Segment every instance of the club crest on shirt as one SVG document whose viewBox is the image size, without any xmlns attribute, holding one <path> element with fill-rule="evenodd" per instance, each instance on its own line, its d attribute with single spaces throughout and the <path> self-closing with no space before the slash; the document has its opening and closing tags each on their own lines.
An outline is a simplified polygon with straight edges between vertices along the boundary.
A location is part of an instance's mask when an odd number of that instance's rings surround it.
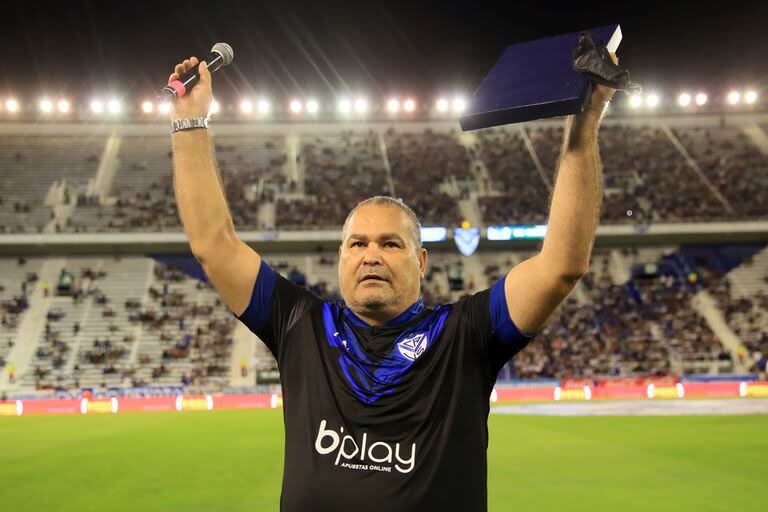
<svg viewBox="0 0 768 512">
<path fill-rule="evenodd" d="M 414 361 L 421 355 L 423 354 L 427 347 L 428 340 L 427 333 L 419 333 L 417 334 L 406 338 L 399 342 L 398 342 L 397 346 L 400 353 L 409 360 Z"/>
</svg>

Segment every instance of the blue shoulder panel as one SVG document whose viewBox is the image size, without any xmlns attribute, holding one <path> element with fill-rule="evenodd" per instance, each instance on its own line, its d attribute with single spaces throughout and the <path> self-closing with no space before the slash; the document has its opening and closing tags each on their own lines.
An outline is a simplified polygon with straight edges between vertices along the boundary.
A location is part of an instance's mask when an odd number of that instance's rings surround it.
<svg viewBox="0 0 768 512">
<path fill-rule="evenodd" d="M 525 344 L 535 337 L 535 334 L 529 335 L 521 333 L 510 317 L 504 287 L 506 276 L 498 280 L 493 286 L 491 290 L 490 303 L 490 312 L 493 331 L 496 337 L 504 344 Z"/>
<path fill-rule="evenodd" d="M 277 276 L 275 271 L 262 259 L 257 277 L 254 284 L 249 304 L 245 311 L 240 316 L 234 315 L 240 320 L 253 332 L 261 330 L 268 322 L 272 299 L 272 296 Z"/>
</svg>

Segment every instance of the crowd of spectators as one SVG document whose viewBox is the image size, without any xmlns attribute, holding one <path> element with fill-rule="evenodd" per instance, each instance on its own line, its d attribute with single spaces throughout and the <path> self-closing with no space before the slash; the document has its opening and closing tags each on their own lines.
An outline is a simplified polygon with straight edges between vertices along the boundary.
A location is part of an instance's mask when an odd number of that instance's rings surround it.
<svg viewBox="0 0 768 512">
<path fill-rule="evenodd" d="M 508 128 L 479 131 L 474 146 L 466 149 L 456 132 L 429 129 L 414 133 L 390 128 L 386 133 L 346 131 L 336 136 L 301 136 L 296 166 L 304 170 L 301 184 L 289 177 L 284 136 L 228 136 L 217 139 L 215 147 L 223 184 L 235 225 L 243 230 L 325 228 L 337 227 L 359 199 L 381 194 L 404 198 L 426 225 L 457 225 L 464 219 L 458 202 L 477 190 L 477 205 L 486 224 L 545 224 L 550 193 L 563 143 L 563 128 L 558 125 L 543 125 L 524 128 L 542 168 L 538 169 L 521 132 Z M 768 159 L 738 127 L 697 127 L 673 128 L 673 134 L 701 168 L 702 176 L 692 167 L 660 125 L 605 124 L 600 130 L 599 143 L 604 173 L 603 223 L 641 224 L 765 218 L 768 214 Z M 133 142 L 126 156 L 121 153 L 113 190 L 105 197 L 88 190 L 79 173 L 94 172 L 99 159 L 98 154 L 73 154 L 76 180 L 72 189 L 78 207 L 59 223 L 51 208 L 42 203 L 51 184 L 34 183 L 37 191 L 30 197 L 13 192 L 19 185 L 11 177 L 0 184 L 0 233 L 41 232 L 50 222 L 55 232 L 146 231 L 180 231 L 181 226 L 174 196 L 170 149 L 151 140 L 145 144 Z M 23 169 L 36 164 L 48 166 L 45 151 L 31 159 L 27 152 L 18 151 L 1 163 Z M 276 202 L 276 218 L 260 219 L 261 204 Z M 712 189 L 723 195 L 725 204 Z"/>
<path fill-rule="evenodd" d="M 726 316 L 730 324 L 754 359 L 758 360 L 762 357 L 768 357 L 768 296 L 764 289 L 751 296 L 729 301 L 725 305 Z M 768 280 L 768 275 L 764 279 Z"/>
<path fill-rule="evenodd" d="M 301 150 L 298 164 L 304 167 L 304 189 L 306 198 L 296 199 L 280 199 L 276 205 L 277 227 L 288 229 L 306 229 L 307 226 L 333 228 L 342 225 L 349 211 L 361 200 L 376 195 L 391 195 L 391 190 L 384 165 L 379 138 L 375 132 L 371 131 L 363 135 L 356 135 L 352 132 L 344 132 L 339 136 L 315 137 L 304 143 Z"/>
<path fill-rule="evenodd" d="M 563 126 L 559 124 L 556 126 L 545 126 L 534 128 L 527 128 L 526 132 L 529 137 L 534 150 L 542 165 L 545 171 L 553 183 L 556 176 L 558 162 L 563 146 Z"/>
<path fill-rule="evenodd" d="M 674 133 L 698 164 L 704 174 L 712 184 L 725 198 L 734 211 L 728 217 L 739 220 L 761 218 L 768 216 L 768 155 L 761 153 L 739 128 L 711 127 L 693 127 L 684 129 L 675 129 Z"/>
<path fill-rule="evenodd" d="M 648 224 L 662 222 L 680 222 L 703 221 L 728 216 L 725 208 L 699 177 L 660 127 L 648 126 L 610 125 L 602 128 L 599 135 L 599 146 L 603 166 L 605 191 L 601 216 L 601 223 L 625 223 Z M 562 146 L 562 128 L 530 129 L 531 141 L 543 165 L 556 167 L 558 156 Z"/>
<path fill-rule="evenodd" d="M 668 375 L 676 371 L 695 373 L 712 364 L 723 363 L 727 369 L 732 369 L 732 357 L 693 306 L 691 302 L 698 288 L 683 276 L 669 274 L 653 275 L 637 275 L 625 283 L 616 284 L 612 282 L 608 268 L 608 258 L 598 256 L 591 271 L 581 280 L 586 300 L 581 302 L 572 296 L 561 306 L 532 344 L 519 354 L 514 362 L 517 376 L 524 378 L 545 377 L 561 378 L 566 377 Z M 597 273 L 594 265 L 603 266 Z"/>
<path fill-rule="evenodd" d="M 490 129 L 478 133 L 477 144 L 477 156 L 484 163 L 489 176 L 484 179 L 478 203 L 484 222 L 490 225 L 538 225 L 546 223 L 549 204 L 549 188 L 537 168 L 519 132 L 506 129 Z"/>
<path fill-rule="evenodd" d="M 31 370 L 37 389 L 65 389 L 69 387 L 79 387 L 86 376 L 90 385 L 94 385 L 94 369 L 101 375 L 117 377 L 118 382 L 136 387 L 152 385 L 159 379 L 171 377 L 178 380 L 177 385 L 205 386 L 211 384 L 214 377 L 225 380 L 228 375 L 233 331 L 236 321 L 217 297 L 210 303 L 199 302 L 197 291 L 207 291 L 208 298 L 215 295 L 208 284 L 194 280 L 175 267 L 156 263 L 153 283 L 147 291 L 147 303 L 137 298 L 128 298 L 121 304 L 115 304 L 109 296 L 109 290 L 102 291 L 96 283 L 106 277 L 106 273 L 89 268 L 80 269 L 80 280 L 71 293 L 73 304 L 80 304 L 90 299 L 102 320 L 108 324 L 105 334 L 79 341 L 80 347 L 69 368 L 65 367 L 81 330 L 88 327 L 74 321 L 71 331 L 65 331 L 60 325 L 67 313 L 60 308 L 51 308 L 47 314 L 44 335 L 37 349 Z M 135 363 L 130 361 L 131 353 L 142 339 L 158 339 L 160 346 L 157 353 L 137 353 Z M 113 323 L 116 307 L 124 310 L 125 322 Z M 142 338 L 136 339 L 135 332 L 141 332 Z M 130 329 L 136 325 L 141 325 L 141 330 Z M 195 297 L 188 296 L 191 289 L 195 292 Z M 95 382 L 105 388 L 106 382 Z"/>
<path fill-rule="evenodd" d="M 646 318 L 657 323 L 662 328 L 662 333 L 673 353 L 683 364 L 712 361 L 721 361 L 727 363 L 731 360 L 731 356 L 708 325 L 705 320 L 694 308 L 692 301 L 699 287 L 678 276 L 666 275 L 659 278 L 635 281 Z"/>
<path fill-rule="evenodd" d="M 751 293 L 735 296 L 732 282 L 726 275 L 708 268 L 698 268 L 699 272 L 704 274 L 704 282 L 707 290 L 713 295 L 729 326 L 744 346 L 744 351 L 738 355 L 746 368 L 764 374 L 766 371 L 765 364 L 768 357 L 768 272 L 757 276 L 755 290 Z M 752 266 L 754 256 L 743 261 L 741 265 Z"/>
<path fill-rule="evenodd" d="M 49 283 L 42 283 L 43 294 L 46 298 L 51 293 L 60 296 L 68 296 L 72 305 L 72 309 L 66 309 L 61 306 L 54 306 L 47 311 L 43 335 L 35 354 L 35 358 L 32 363 L 32 373 L 34 378 L 36 389 L 63 389 L 69 386 L 78 387 L 84 370 L 81 365 L 87 364 L 100 367 L 102 374 L 116 373 L 115 363 L 125 359 L 128 347 L 134 339 L 128 335 L 122 337 L 120 344 L 112 340 L 119 338 L 119 327 L 111 320 L 114 316 L 107 294 L 99 287 L 98 282 L 106 277 L 106 272 L 88 267 L 81 267 L 77 274 L 77 281 L 63 286 L 69 276 L 76 277 L 73 273 L 62 267 L 56 286 L 49 292 Z M 88 350 L 82 350 L 77 354 L 72 354 L 76 340 L 80 334 L 82 327 L 79 321 L 66 317 L 88 302 L 101 310 L 101 318 L 106 319 L 108 336 L 102 338 L 96 337 L 85 343 L 90 343 Z M 71 367 L 66 366 L 71 359 Z"/>
<path fill-rule="evenodd" d="M 478 187 L 470 163 L 470 156 L 466 148 L 458 143 L 455 131 L 445 132 L 438 132 L 428 129 L 421 133 L 409 133 L 390 130 L 386 134 L 388 159 L 390 166 L 396 197 L 401 197 L 414 211 L 420 219 L 423 225 L 459 225 L 463 219 L 457 200 L 468 198 L 469 191 Z"/>
<path fill-rule="evenodd" d="M 296 181 L 288 178 L 284 168 L 287 162 L 287 155 L 280 137 L 270 137 L 257 143 L 243 139 L 216 144 L 216 155 L 227 199 L 235 226 L 239 229 L 248 230 L 275 229 L 275 225 L 266 225 L 258 217 L 259 206 L 265 202 L 274 203 L 279 193 L 295 193 L 297 189 Z"/>
<path fill-rule="evenodd" d="M 521 378 L 556 378 L 610 376 L 667 375 L 670 371 L 669 350 L 664 341 L 653 333 L 652 326 L 640 313 L 638 304 L 633 300 L 625 285 L 614 285 L 604 278 L 594 284 L 591 302 L 580 303 L 574 298 L 568 298 L 561 306 L 530 345 L 515 358 L 514 363 L 517 376 Z"/>
<path fill-rule="evenodd" d="M 22 276 L 20 282 L 13 280 L 12 282 L 5 279 L 0 280 L 0 370 L 7 365 L 6 357 L 15 344 L 13 333 L 17 330 L 21 316 L 29 307 L 29 293 L 38 280 L 38 272 L 30 271 L 24 271 L 28 261 L 22 257 L 16 259 L 17 270 Z"/>
<path fill-rule="evenodd" d="M 183 360 L 190 363 L 182 366 L 189 370 L 178 376 L 184 385 L 204 385 L 210 383 L 212 377 L 227 376 L 229 369 L 229 358 L 233 341 L 232 334 L 236 320 L 229 314 L 225 306 L 217 296 L 209 303 L 201 302 L 195 297 L 190 297 L 188 292 L 190 288 L 196 292 L 210 290 L 210 296 L 215 297 L 209 284 L 189 277 L 180 269 L 173 266 L 157 263 L 154 271 L 155 283 L 148 289 L 149 303 L 145 307 L 137 300 L 127 301 L 125 305 L 131 322 L 141 324 L 144 332 L 156 334 L 162 347 L 159 361 L 153 359 L 151 354 L 139 351 L 139 361 L 144 366 L 152 364 L 152 378 L 156 379 L 172 373 L 175 361 Z"/>
<path fill-rule="evenodd" d="M 731 285 L 724 275 L 702 265 L 686 276 L 659 262 L 646 272 L 637 267 L 629 281 L 615 284 L 610 266 L 610 250 L 597 250 L 594 254 L 590 272 L 581 279 L 578 289 L 561 305 L 532 343 L 510 363 L 519 378 L 547 378 L 662 375 L 699 371 L 711 363 L 726 369 L 732 368 L 732 357 L 693 306 L 694 295 L 704 286 L 712 292 L 730 323 L 751 353 L 768 354 L 766 320 L 768 297 L 763 289 L 751 298 L 731 299 Z M 203 386 L 230 374 L 232 335 L 235 322 L 219 299 L 201 303 L 190 296 L 190 291 L 210 288 L 206 283 L 194 281 L 178 268 L 157 263 L 153 280 L 144 300 L 132 297 L 117 305 L 95 284 L 80 292 L 80 301 L 90 298 L 100 307 L 102 317 L 111 317 L 115 308 L 122 307 L 130 324 L 141 325 L 142 335 L 158 338 L 159 352 L 138 351 L 137 364 L 128 364 L 128 355 L 139 340 L 117 328 L 105 336 L 83 341 L 72 372 L 76 385 L 84 368 L 95 367 L 104 375 L 117 375 L 134 386 L 150 385 L 157 380 L 178 379 L 178 385 Z M 493 284 L 515 265 L 508 255 L 487 262 L 483 276 L 468 276 L 461 256 L 434 258 L 423 281 L 422 298 L 428 306 L 453 302 L 476 289 L 475 277 Z M 59 327 L 64 314 L 58 307 L 48 311 L 44 337 L 35 354 L 39 363 L 33 369 L 39 389 L 56 387 L 48 378 L 65 364 L 81 326 L 75 322 L 70 334 Z M 336 281 L 327 276 L 335 275 L 337 258 L 318 253 L 314 258 L 313 278 L 294 261 L 277 258 L 269 263 L 286 278 L 309 289 L 323 300 L 341 300 Z M 79 275 L 96 283 L 105 277 L 103 272 L 84 267 Z M 13 307 L 3 302 L 3 317 L 10 326 Z M 636 259 L 637 249 L 621 249 L 626 260 Z M 34 282 L 37 276 L 29 275 L 29 282 Z M 768 286 L 768 274 L 761 278 Z"/>
<path fill-rule="evenodd" d="M 182 229 L 175 198 L 172 171 L 172 153 L 167 150 L 165 162 L 153 154 L 153 165 L 143 161 L 125 162 L 125 168 L 120 169 L 117 173 L 138 173 L 149 171 L 147 183 L 137 186 L 134 181 L 121 185 L 118 178 L 114 188 L 114 203 L 109 200 L 102 204 L 97 196 L 88 196 L 84 191 L 79 194 L 77 202 L 79 208 L 61 229 L 70 232 L 88 232 L 111 231 L 131 232 L 142 231 L 178 231 Z M 235 225 L 240 229 L 251 230 L 272 228 L 259 222 L 258 207 L 265 202 L 274 202 L 277 193 L 295 191 L 296 181 L 288 180 L 283 170 L 287 157 L 283 148 L 279 145 L 276 138 L 268 138 L 263 141 L 238 144 L 219 142 L 215 143 L 215 152 L 222 184 Z M 88 212 L 82 219 L 79 212 Z"/>
</svg>

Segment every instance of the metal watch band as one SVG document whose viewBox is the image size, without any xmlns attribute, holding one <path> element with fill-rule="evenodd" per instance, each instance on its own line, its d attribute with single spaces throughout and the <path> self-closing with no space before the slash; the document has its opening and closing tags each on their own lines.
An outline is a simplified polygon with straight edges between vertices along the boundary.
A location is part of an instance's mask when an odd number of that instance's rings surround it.
<svg viewBox="0 0 768 512">
<path fill-rule="evenodd" d="M 193 117 L 189 118 L 179 119 L 171 122 L 171 133 L 186 130 L 199 128 L 208 129 L 209 119 L 206 117 Z"/>
</svg>

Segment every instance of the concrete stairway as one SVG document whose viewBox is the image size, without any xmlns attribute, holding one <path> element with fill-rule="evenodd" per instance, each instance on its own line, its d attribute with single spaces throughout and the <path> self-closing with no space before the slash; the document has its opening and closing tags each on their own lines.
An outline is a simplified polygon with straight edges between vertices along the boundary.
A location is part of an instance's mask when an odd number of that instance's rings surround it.
<svg viewBox="0 0 768 512">
<path fill-rule="evenodd" d="M 122 140 L 119 136 L 113 134 L 109 138 L 106 143 L 95 178 L 89 183 L 88 192 L 89 195 L 98 195 L 102 201 L 107 198 L 119 164 L 118 156 Z"/>
<path fill-rule="evenodd" d="M 768 134 L 756 123 L 748 123 L 743 130 L 744 132 L 761 152 L 768 155 Z"/>
<path fill-rule="evenodd" d="M 696 294 L 691 303 L 692 307 L 697 311 L 700 316 L 704 318 L 710 328 L 717 337 L 721 343 L 730 353 L 734 362 L 734 370 L 739 373 L 746 373 L 747 369 L 742 364 L 739 359 L 738 354 L 740 348 L 742 344 L 740 339 L 736 335 L 729 326 L 721 309 L 718 307 L 717 302 L 708 291 L 704 290 Z"/>
<path fill-rule="evenodd" d="M 612 250 L 610 254 L 609 270 L 613 284 L 619 284 L 626 283 L 631 278 L 631 262 L 629 262 L 619 250 Z"/>
<path fill-rule="evenodd" d="M 234 387 L 243 386 L 250 386 L 255 384 L 255 373 L 254 362 L 256 351 L 256 344 L 262 342 L 243 324 L 239 321 L 233 331 L 233 342 L 230 367 L 229 385 Z M 240 361 L 245 359 L 247 368 L 247 375 L 243 378 L 240 368 Z"/>
<path fill-rule="evenodd" d="M 766 288 L 766 284 L 761 281 L 762 276 L 768 275 L 768 247 L 759 253 L 755 254 L 750 265 L 742 265 L 728 273 L 728 279 L 731 281 L 733 298 L 749 297 L 754 296 L 757 292 Z"/>
</svg>

